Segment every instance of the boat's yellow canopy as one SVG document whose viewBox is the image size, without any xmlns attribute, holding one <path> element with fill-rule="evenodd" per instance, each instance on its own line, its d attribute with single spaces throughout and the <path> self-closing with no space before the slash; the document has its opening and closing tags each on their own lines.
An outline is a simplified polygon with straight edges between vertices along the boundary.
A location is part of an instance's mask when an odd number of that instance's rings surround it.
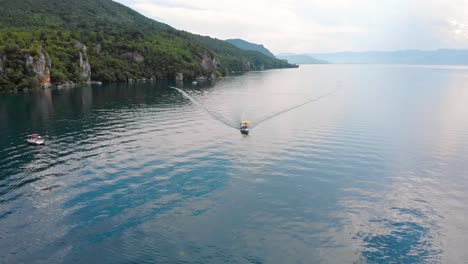
<svg viewBox="0 0 468 264">
<path fill-rule="evenodd" d="M 241 122 L 244 123 L 250 124 L 251 122 L 252 121 L 245 120 Z"/>
</svg>

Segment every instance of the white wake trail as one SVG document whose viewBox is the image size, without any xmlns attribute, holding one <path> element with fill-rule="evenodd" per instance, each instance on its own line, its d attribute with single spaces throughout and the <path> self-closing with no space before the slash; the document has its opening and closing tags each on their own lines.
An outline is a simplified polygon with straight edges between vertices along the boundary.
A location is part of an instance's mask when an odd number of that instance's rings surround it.
<svg viewBox="0 0 468 264">
<path fill-rule="evenodd" d="M 259 119 L 258 121 L 252 122 L 253 124 L 251 127 L 252 129 L 257 126 L 269 120 L 293 110 L 301 107 L 310 103 L 318 101 L 331 95 L 337 92 L 340 89 L 336 89 L 332 91 L 323 95 L 309 99 L 304 102 L 297 105 L 292 106 L 264 117 Z"/>
<path fill-rule="evenodd" d="M 235 129 L 239 129 L 239 124 L 241 120 L 237 121 L 231 120 L 212 110 L 205 106 L 205 105 L 189 94 L 181 89 L 174 87 L 170 86 L 170 88 L 174 89 L 181 93 L 185 97 L 198 106 L 211 116 L 216 120 L 222 123 L 227 126 Z M 269 115 L 263 117 L 258 120 L 253 120 L 250 126 L 250 130 L 256 127 L 262 123 L 293 110 L 301 107 L 310 103 L 318 101 L 331 95 L 337 92 L 339 88 L 336 89 L 323 95 L 316 97 L 310 99 L 297 105 L 295 105 Z M 246 114 L 244 109 L 244 111 L 242 115 Z"/>
<path fill-rule="evenodd" d="M 179 92 L 185 97 L 198 106 L 211 116 L 214 119 L 222 123 L 227 126 L 235 129 L 239 129 L 238 122 L 231 120 L 212 110 L 205 106 L 205 105 L 189 94 L 181 89 L 174 87 L 170 86 L 170 88 L 177 90 Z"/>
</svg>

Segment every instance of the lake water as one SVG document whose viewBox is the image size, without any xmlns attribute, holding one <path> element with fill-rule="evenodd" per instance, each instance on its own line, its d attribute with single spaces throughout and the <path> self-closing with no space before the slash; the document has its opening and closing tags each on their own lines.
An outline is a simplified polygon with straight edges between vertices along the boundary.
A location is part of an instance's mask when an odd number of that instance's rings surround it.
<svg viewBox="0 0 468 264">
<path fill-rule="evenodd" d="M 109 85 L 0 95 L 0 263 L 152 263 L 156 262 L 245 263 L 467 263 L 468 233 L 468 67 L 359 65 L 316 65 L 293 69 L 256 72 L 195 86 L 168 82 Z M 241 119 L 250 119 L 255 127 L 247 138 L 228 125 L 236 126 Z M 28 146 L 25 140 L 31 133 L 40 133 L 48 140 L 43 147 Z M 168 85 L 177 85 L 197 100 L 192 102 Z M 290 108 L 311 101 L 299 108 Z"/>
</svg>

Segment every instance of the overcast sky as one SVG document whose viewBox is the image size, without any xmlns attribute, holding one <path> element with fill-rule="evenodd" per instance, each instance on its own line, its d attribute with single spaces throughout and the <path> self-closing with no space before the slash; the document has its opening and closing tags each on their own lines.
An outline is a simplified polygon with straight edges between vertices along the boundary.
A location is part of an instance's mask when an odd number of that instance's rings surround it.
<svg viewBox="0 0 468 264">
<path fill-rule="evenodd" d="M 284 52 L 305 53 L 344 51 L 455 48 L 468 48 L 468 0 L 231 0 L 116 0 L 149 17 L 182 30 L 223 39 L 232 38 L 240 38 L 253 42 L 263 44 L 275 54 Z"/>
</svg>

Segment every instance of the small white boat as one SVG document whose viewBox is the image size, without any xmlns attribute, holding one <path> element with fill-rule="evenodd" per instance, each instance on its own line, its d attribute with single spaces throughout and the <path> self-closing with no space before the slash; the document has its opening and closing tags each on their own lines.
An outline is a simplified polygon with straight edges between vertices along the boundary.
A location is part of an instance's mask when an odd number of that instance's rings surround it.
<svg viewBox="0 0 468 264">
<path fill-rule="evenodd" d="M 37 146 L 39 145 L 43 145 L 45 144 L 45 140 L 39 135 L 38 134 L 34 134 L 32 135 L 26 140 L 28 143 L 28 144 Z"/>
</svg>

